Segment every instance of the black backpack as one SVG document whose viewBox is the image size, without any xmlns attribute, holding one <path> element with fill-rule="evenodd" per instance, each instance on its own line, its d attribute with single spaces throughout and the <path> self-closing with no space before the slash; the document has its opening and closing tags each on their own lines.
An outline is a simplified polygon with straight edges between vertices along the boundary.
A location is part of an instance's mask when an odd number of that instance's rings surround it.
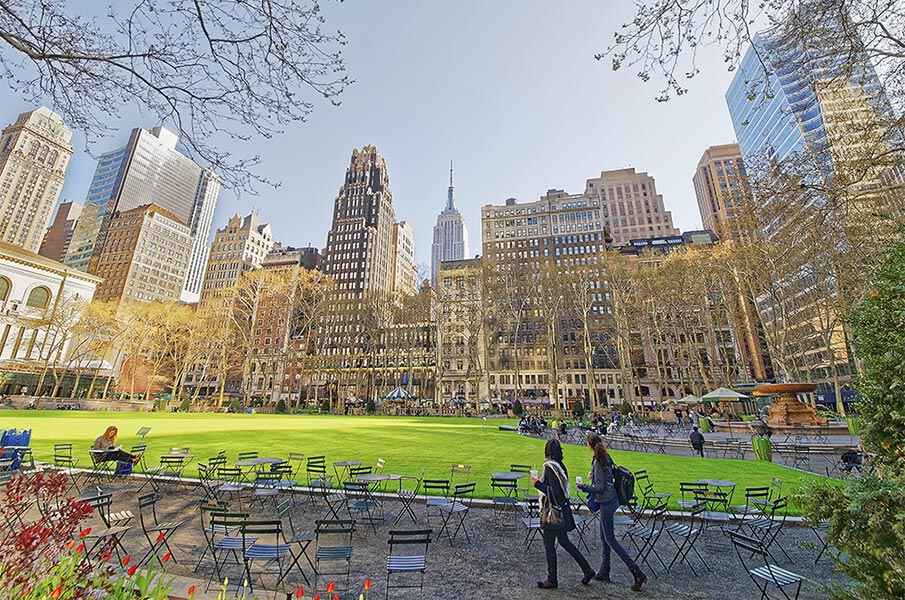
<svg viewBox="0 0 905 600">
<path fill-rule="evenodd" d="M 623 506 L 627 505 L 632 498 L 634 498 L 635 478 L 631 471 L 622 466 L 615 466 L 613 470 L 614 476 L 614 484 L 616 491 L 619 504 Z"/>
</svg>

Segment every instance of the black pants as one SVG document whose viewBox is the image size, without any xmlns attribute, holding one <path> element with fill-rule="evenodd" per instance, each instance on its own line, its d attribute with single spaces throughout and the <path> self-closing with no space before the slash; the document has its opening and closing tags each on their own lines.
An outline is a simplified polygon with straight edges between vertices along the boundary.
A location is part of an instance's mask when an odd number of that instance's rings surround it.
<svg viewBox="0 0 905 600">
<path fill-rule="evenodd" d="M 704 458 L 704 451 L 703 446 L 701 447 L 693 447 L 694 451 L 699 454 L 700 458 Z"/>
<path fill-rule="evenodd" d="M 127 452 L 120 450 L 111 450 L 105 452 L 98 457 L 98 462 L 116 461 L 117 462 L 127 462 L 131 463 L 133 460 L 133 455 Z"/>
<path fill-rule="evenodd" d="M 594 572 L 586 559 L 579 550 L 569 539 L 567 532 L 560 529 L 545 529 L 541 531 L 545 549 L 548 572 L 548 582 L 558 585 L 556 544 L 558 543 L 580 566 L 585 576 L 594 575 Z"/>
</svg>

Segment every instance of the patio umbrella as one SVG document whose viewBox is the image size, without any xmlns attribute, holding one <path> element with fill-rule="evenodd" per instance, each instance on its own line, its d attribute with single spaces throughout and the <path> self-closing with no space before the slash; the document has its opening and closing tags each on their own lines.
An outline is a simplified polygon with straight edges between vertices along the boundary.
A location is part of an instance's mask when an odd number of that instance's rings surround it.
<svg viewBox="0 0 905 600">
<path fill-rule="evenodd" d="M 689 394 L 677 401 L 677 403 L 682 404 L 698 404 L 701 402 L 701 398 L 693 395 Z"/>
<path fill-rule="evenodd" d="M 738 401 L 749 398 L 745 395 L 724 387 L 720 387 L 701 397 L 701 400 L 712 402 L 725 401 Z"/>
<path fill-rule="evenodd" d="M 400 387 L 396 387 L 383 398 L 383 400 L 396 401 L 403 401 L 408 400 L 413 398 L 404 388 Z"/>
</svg>

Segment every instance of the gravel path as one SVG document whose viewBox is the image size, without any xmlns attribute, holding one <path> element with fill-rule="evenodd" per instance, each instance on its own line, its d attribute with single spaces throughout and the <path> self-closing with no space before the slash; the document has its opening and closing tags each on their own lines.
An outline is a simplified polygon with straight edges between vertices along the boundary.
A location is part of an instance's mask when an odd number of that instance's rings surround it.
<svg viewBox="0 0 905 600">
<path fill-rule="evenodd" d="M 594 582 L 589 586 L 581 586 L 579 568 L 564 551 L 559 553 L 560 589 L 556 591 L 538 591 L 535 583 L 546 575 L 543 545 L 539 536 L 527 550 L 523 543 L 524 531 L 514 512 L 509 516 L 510 528 L 500 528 L 490 510 L 475 508 L 467 519 L 473 542 L 468 544 L 461 535 L 452 546 L 446 538 L 431 545 L 425 597 L 435 599 L 491 598 L 503 600 L 527 598 L 612 598 L 735 599 L 758 598 L 754 585 L 745 573 L 727 537 L 716 528 L 706 531 L 696 544 L 709 568 L 696 577 L 687 566 L 678 565 L 668 574 L 645 567 L 650 579 L 642 593 L 634 593 L 628 588 L 632 578 L 617 556 L 613 555 L 612 584 Z M 165 486 L 159 508 L 161 520 L 181 519 L 186 521 L 173 537 L 175 554 L 180 563 L 167 568 L 174 574 L 207 579 L 212 570 L 207 564 L 197 574 L 192 571 L 205 546 L 197 507 L 200 496 L 198 490 L 172 485 Z M 780 565 L 808 577 L 799 596 L 803 600 L 825 598 L 826 594 L 816 582 L 841 581 L 833 572 L 832 560 L 825 555 L 815 566 L 813 547 L 808 547 L 815 539 L 812 530 L 788 526 L 781 536 L 783 545 L 793 557 L 791 563 L 777 551 Z M 383 524 L 376 533 L 363 526 L 354 536 L 353 585 L 360 586 L 367 576 L 375 582 L 371 598 L 384 598 L 386 542 L 389 525 Z M 129 551 L 140 556 L 148 546 L 138 523 L 137 494 L 118 485 L 107 487 L 115 491 L 113 511 L 130 509 L 137 517 L 124 542 Z M 307 498 L 291 512 L 296 528 L 311 530 L 315 520 L 322 517 L 324 508 Z M 600 544 L 595 532 L 586 536 L 591 551 L 581 547 L 593 566 L 599 565 Z M 670 542 L 664 536 L 657 546 L 667 563 L 672 557 Z M 426 525 L 423 505 L 415 505 L 419 526 Z M 394 593 L 393 598 L 418 598 L 415 590 Z M 232 567 L 230 581 L 240 580 L 242 572 Z M 396 514 L 397 502 L 387 502 L 387 511 Z M 261 514 L 260 508 L 251 508 L 251 512 Z M 617 536 L 624 529 L 617 525 Z M 409 520 L 402 528 L 412 526 Z M 351 598 L 357 598 L 357 589 Z"/>
</svg>

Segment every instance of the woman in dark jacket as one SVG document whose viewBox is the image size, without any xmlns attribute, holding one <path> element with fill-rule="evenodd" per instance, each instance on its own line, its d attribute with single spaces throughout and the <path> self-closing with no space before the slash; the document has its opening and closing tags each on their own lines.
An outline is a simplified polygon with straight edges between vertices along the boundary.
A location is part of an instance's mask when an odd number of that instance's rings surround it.
<svg viewBox="0 0 905 600">
<path fill-rule="evenodd" d="M 568 531 L 575 528 L 568 496 L 568 473 L 563 461 L 563 453 L 559 441 L 552 439 L 546 442 L 544 470 L 540 479 L 533 478 L 533 486 L 541 492 L 541 531 L 545 549 L 548 572 L 547 580 L 537 582 L 540 589 L 554 589 L 558 587 L 556 543 L 566 550 L 580 566 L 584 574 L 582 582 L 586 586 L 595 574 L 589 563 L 574 544 L 568 539 Z M 544 515 L 546 507 L 555 507 L 561 516 L 560 523 L 545 523 Z"/>
<path fill-rule="evenodd" d="M 593 496 L 600 506 L 599 513 L 600 532 L 602 545 L 602 560 L 600 568 L 595 577 L 599 581 L 610 582 L 610 549 L 612 548 L 627 566 L 634 577 L 632 590 L 640 591 L 647 578 L 616 538 L 614 531 L 614 516 L 619 504 L 614 482 L 614 464 L 601 437 L 593 433 L 588 436 L 588 445 L 593 451 L 592 469 L 589 475 L 592 485 L 578 485 L 579 489 L 588 494 Z"/>
</svg>

